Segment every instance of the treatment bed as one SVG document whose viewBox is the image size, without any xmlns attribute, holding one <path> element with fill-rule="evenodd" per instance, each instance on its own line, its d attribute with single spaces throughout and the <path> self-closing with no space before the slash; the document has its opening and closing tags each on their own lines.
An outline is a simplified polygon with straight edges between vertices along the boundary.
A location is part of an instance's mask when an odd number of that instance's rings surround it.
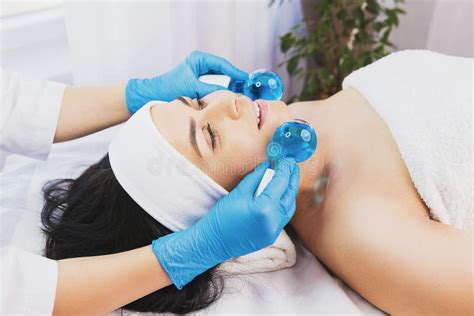
<svg viewBox="0 0 474 316">
<path fill-rule="evenodd" d="M 326 314 L 333 313 L 351 315 L 362 314 L 381 315 L 381 312 L 351 290 L 338 279 L 329 273 L 322 264 L 296 241 L 298 257 L 294 267 L 280 271 L 239 276 L 226 279 L 224 294 L 217 302 L 197 314 L 225 314 L 234 313 L 247 315 L 269 313 L 300 314 Z M 76 177 L 88 166 L 96 161 L 106 153 L 109 142 L 117 130 L 117 126 L 77 140 L 54 145 L 48 160 L 44 162 L 18 156 L 8 156 L 0 182 L 1 228 L 1 246 L 13 245 L 35 253 L 41 253 L 44 241 L 40 228 L 40 215 L 42 204 L 41 188 L 47 180 L 65 177 Z M 111 314 L 136 314 L 123 310 L 118 310 Z"/>
</svg>

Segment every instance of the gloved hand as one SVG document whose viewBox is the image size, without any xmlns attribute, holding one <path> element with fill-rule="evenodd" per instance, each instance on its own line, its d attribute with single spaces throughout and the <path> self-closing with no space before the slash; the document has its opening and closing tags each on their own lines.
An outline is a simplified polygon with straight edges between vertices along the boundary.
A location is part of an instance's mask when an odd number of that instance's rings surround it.
<svg viewBox="0 0 474 316">
<path fill-rule="evenodd" d="M 236 80 L 246 80 L 249 74 L 237 68 L 223 58 L 202 52 L 194 51 L 180 64 L 170 71 L 160 76 L 148 79 L 132 79 L 128 81 L 126 88 L 126 103 L 130 113 L 134 113 L 145 104 L 151 100 L 172 101 L 181 96 L 187 96 L 193 98 L 199 98 L 218 90 L 227 89 L 219 85 L 213 85 L 204 83 L 198 80 L 199 76 L 210 73 L 224 74 Z"/>
<path fill-rule="evenodd" d="M 153 241 L 152 248 L 158 260 L 176 287 L 180 289 L 198 275 L 218 264 L 232 258 L 244 255 L 264 248 L 274 243 L 284 227 L 295 213 L 295 202 L 298 189 L 299 177 L 299 168 L 294 159 L 288 158 L 282 160 L 277 164 L 274 177 L 259 197 L 254 197 L 255 191 L 269 163 L 261 163 L 253 172 L 246 176 L 232 192 L 218 201 L 210 211 L 193 226 L 185 230 L 170 234 Z"/>
</svg>

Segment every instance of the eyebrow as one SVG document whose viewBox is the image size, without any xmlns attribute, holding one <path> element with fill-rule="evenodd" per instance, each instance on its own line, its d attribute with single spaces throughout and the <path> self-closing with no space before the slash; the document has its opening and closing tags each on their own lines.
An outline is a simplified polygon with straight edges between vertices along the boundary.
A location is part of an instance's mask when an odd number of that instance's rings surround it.
<svg viewBox="0 0 474 316">
<path fill-rule="evenodd" d="M 190 142 L 193 148 L 200 157 L 202 158 L 202 155 L 197 144 L 196 135 L 196 124 L 195 120 L 191 117 L 190 118 L 190 129 L 189 136 Z"/>
<path fill-rule="evenodd" d="M 190 101 L 185 98 L 181 96 L 180 96 L 176 98 L 178 99 L 178 100 L 190 107 L 193 107 L 193 105 Z"/>
</svg>

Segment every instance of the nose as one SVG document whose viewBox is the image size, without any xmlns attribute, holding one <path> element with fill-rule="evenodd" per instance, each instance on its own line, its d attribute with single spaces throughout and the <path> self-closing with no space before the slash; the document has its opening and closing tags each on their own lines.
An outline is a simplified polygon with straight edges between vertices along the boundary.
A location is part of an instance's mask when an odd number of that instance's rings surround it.
<svg viewBox="0 0 474 316">
<path fill-rule="evenodd" d="M 236 121 L 245 118 L 254 111 L 252 105 L 253 101 L 244 95 L 228 91 L 224 91 L 220 93 L 223 95 L 223 99 L 216 106 L 208 107 L 202 112 L 212 112 L 215 118 L 219 117 L 220 119 Z"/>
<path fill-rule="evenodd" d="M 241 99 L 242 95 L 238 94 L 234 94 L 234 95 L 230 97 L 226 111 L 228 116 L 233 120 L 237 120 L 240 118 L 241 112 Z"/>
</svg>

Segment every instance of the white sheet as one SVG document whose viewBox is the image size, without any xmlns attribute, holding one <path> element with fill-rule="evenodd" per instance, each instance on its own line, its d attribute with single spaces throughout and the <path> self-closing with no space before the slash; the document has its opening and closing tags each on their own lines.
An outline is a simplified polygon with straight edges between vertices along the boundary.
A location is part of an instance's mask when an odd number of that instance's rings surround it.
<svg viewBox="0 0 474 316">
<path fill-rule="evenodd" d="M 199 314 L 232 313 L 258 314 L 267 313 L 297 313 L 320 314 L 335 313 L 356 315 L 361 313 L 370 314 L 381 314 L 380 312 L 329 274 L 319 261 L 303 248 L 297 244 L 298 257 L 295 267 L 274 272 L 256 274 L 227 279 L 224 295 L 220 300 Z M 43 246 L 43 240 L 40 230 L 40 214 L 42 203 L 41 188 L 46 180 L 64 177 L 75 177 L 106 153 L 109 141 L 117 129 L 113 128 L 70 142 L 54 145 L 48 161 L 42 162 L 19 156 L 10 156 L 6 161 L 4 171 L 1 175 L 0 190 L 0 203 L 1 209 L 0 228 L 2 232 L 0 243 L 4 245 L 13 245 L 40 254 Z"/>
</svg>

